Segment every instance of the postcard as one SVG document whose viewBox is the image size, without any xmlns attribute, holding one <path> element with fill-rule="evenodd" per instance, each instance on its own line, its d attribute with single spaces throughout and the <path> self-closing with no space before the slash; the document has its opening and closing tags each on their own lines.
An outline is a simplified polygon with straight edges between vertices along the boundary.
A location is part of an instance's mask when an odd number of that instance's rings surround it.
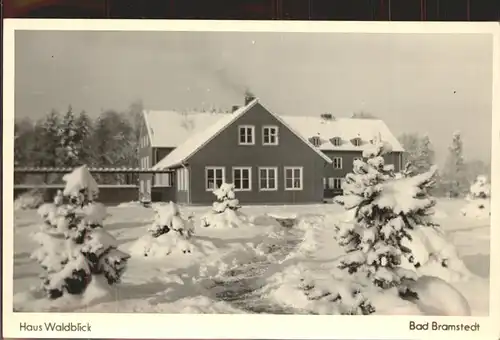
<svg viewBox="0 0 500 340">
<path fill-rule="evenodd" d="M 16 20 L 4 21 L 3 212 L 3 321 L 5 337 L 32 338 L 319 339 L 423 339 L 449 337 L 456 339 L 497 339 L 500 333 L 498 246 L 500 221 L 498 213 L 500 182 L 494 175 L 500 173 L 499 32 L 498 23 L 409 23 L 121 20 Z"/>
</svg>

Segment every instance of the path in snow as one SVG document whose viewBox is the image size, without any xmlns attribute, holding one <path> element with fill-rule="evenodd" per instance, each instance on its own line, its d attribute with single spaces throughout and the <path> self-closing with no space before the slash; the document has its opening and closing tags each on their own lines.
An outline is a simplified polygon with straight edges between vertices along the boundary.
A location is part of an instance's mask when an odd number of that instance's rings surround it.
<svg viewBox="0 0 500 340">
<path fill-rule="evenodd" d="M 207 280 L 204 285 L 209 297 L 214 299 L 223 301 L 238 309 L 251 313 L 280 314 L 297 314 L 297 310 L 276 304 L 260 294 L 259 291 L 266 283 L 265 278 L 269 276 L 271 266 L 281 262 L 286 259 L 288 255 L 292 253 L 303 240 L 304 232 L 295 228 L 297 224 L 291 227 L 287 227 L 284 235 L 285 241 L 283 244 L 273 245 L 268 249 L 268 253 L 265 259 L 259 258 L 255 258 L 249 262 L 241 265 L 236 269 L 232 269 L 225 272 L 219 278 Z M 300 221 L 297 219 L 296 223 Z"/>
</svg>

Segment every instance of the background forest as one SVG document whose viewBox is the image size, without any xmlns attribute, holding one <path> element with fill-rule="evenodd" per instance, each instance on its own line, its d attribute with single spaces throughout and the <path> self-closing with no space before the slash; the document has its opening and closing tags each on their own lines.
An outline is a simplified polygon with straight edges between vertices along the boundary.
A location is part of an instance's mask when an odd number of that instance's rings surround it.
<svg viewBox="0 0 500 340">
<path fill-rule="evenodd" d="M 105 110 L 93 119 L 84 111 L 76 113 L 70 105 L 64 114 L 53 110 L 42 119 L 35 121 L 29 118 L 15 119 L 15 130 L 14 161 L 16 167 L 75 167 L 86 163 L 90 167 L 139 167 L 139 158 L 137 154 L 142 123 L 142 102 L 138 101 L 131 104 L 127 110 L 120 112 L 113 110 Z M 465 159 L 463 153 L 463 140 L 460 132 L 455 132 L 450 138 L 450 144 L 444 165 L 440 168 L 438 181 L 434 194 L 441 196 L 458 197 L 466 194 L 470 185 L 478 175 L 490 176 L 490 165 L 482 161 Z M 427 171 L 436 161 L 432 142 L 428 136 L 415 133 L 405 133 L 398 137 L 406 151 L 404 156 L 405 162 L 411 162 L 415 174 Z M 60 176 L 54 175 L 41 177 L 36 175 L 26 176 L 15 175 L 16 184 L 60 183 Z M 136 184 L 137 176 L 110 175 L 101 175 L 96 177 L 100 183 Z M 353 113 L 352 118 L 365 119 L 377 118 L 365 112 Z"/>
</svg>

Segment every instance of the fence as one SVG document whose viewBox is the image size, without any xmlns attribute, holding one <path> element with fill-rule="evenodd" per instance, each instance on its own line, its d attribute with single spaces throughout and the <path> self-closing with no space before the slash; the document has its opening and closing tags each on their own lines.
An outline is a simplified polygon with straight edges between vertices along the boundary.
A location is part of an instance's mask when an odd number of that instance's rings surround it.
<svg viewBox="0 0 500 340">
<path fill-rule="evenodd" d="M 14 176 L 17 181 L 14 185 L 14 200 L 20 195 L 29 191 L 35 190 L 41 193 L 46 201 L 51 201 L 58 190 L 62 190 L 64 187 L 62 180 L 62 175 L 73 171 L 73 168 L 51 167 L 24 167 L 24 168 L 14 168 Z M 137 168 L 89 168 L 90 173 L 95 174 L 106 174 L 125 175 L 128 179 L 132 178 L 132 183 L 108 184 L 98 183 L 99 189 L 99 201 L 106 204 L 115 204 L 137 200 L 139 199 L 138 174 L 146 174 L 169 173 L 173 171 L 169 170 L 157 170 Z M 28 175 L 40 176 L 45 179 L 52 177 L 52 183 L 46 183 L 42 180 L 38 179 L 37 183 L 22 183 L 21 179 Z M 53 175 L 58 175 L 55 179 Z"/>
</svg>

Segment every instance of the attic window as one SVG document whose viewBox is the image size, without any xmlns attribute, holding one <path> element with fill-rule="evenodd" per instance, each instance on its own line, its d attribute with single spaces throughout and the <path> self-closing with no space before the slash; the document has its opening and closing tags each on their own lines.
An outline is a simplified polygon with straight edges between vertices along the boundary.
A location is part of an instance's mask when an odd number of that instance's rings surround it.
<svg viewBox="0 0 500 340">
<path fill-rule="evenodd" d="M 312 136 L 314 137 L 309 138 L 309 143 L 310 141 L 315 147 L 319 147 L 321 145 L 321 141 L 320 137 L 316 136 Z"/>
<path fill-rule="evenodd" d="M 357 137 L 358 138 L 354 138 L 352 141 L 352 144 L 355 146 L 361 146 L 362 142 L 361 138 Z"/>
<path fill-rule="evenodd" d="M 342 143 L 342 141 L 340 137 L 333 137 L 335 138 L 331 138 L 330 141 L 334 146 L 340 146 Z"/>
</svg>

